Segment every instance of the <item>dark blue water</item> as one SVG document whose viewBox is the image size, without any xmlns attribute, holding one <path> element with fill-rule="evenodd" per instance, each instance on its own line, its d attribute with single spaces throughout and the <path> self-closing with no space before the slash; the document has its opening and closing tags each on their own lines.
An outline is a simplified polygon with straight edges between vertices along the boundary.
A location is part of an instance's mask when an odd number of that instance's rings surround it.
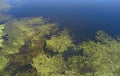
<svg viewBox="0 0 120 76">
<path fill-rule="evenodd" d="M 9 13 L 13 15 L 13 16 L 18 18 L 27 17 L 36 17 L 41 16 L 54 22 L 58 23 L 60 26 L 61 27 L 66 27 L 70 29 L 76 36 L 80 38 L 91 37 L 95 34 L 96 31 L 100 30 L 104 30 L 109 33 L 109 34 L 114 35 L 120 34 L 120 0 L 19 0 L 15 1 L 13 0 L 9 0 L 9 1 L 13 6 Z"/>
</svg>

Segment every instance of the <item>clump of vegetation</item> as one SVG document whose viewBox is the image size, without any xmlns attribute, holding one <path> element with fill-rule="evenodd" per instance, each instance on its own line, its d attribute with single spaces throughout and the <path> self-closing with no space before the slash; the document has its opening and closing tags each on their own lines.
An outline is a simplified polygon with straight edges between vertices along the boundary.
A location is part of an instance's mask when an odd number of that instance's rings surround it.
<svg viewBox="0 0 120 76">
<path fill-rule="evenodd" d="M 0 71 L 4 69 L 9 61 L 4 55 L 4 52 L 3 55 L 0 48 L 0 50 Z M 3 38 L 1 38 L 5 35 L 4 34 L 3 30 L 5 29 L 5 25 L 0 25 L 0 47 L 1 49 L 3 46 Z"/>
<path fill-rule="evenodd" d="M 46 40 L 47 46 L 47 48 L 51 49 L 55 52 L 59 52 L 59 53 L 67 51 L 69 47 L 72 47 L 74 45 L 72 40 L 68 33 L 68 31 L 65 31 L 65 30 L 61 32 L 56 36 L 57 35 L 53 35 L 50 39 Z"/>
<path fill-rule="evenodd" d="M 62 75 L 62 71 L 63 73 L 65 69 L 65 63 L 64 65 L 63 57 L 58 55 L 57 56 L 49 57 L 48 56 L 44 54 L 41 54 L 37 56 L 38 57 L 33 58 L 33 62 L 32 66 L 35 67 L 38 72 L 40 76 L 52 76 L 53 74 L 57 74 Z"/>
<path fill-rule="evenodd" d="M 117 38 L 114 38 L 110 36 L 106 33 L 103 31 L 99 31 L 97 32 L 96 41 L 92 41 L 90 40 L 86 42 L 82 42 L 84 43 L 80 44 L 80 47 L 83 51 L 83 55 L 81 56 L 81 60 L 78 60 L 83 62 L 81 63 L 80 61 L 81 65 L 82 65 L 80 70 L 82 70 L 79 72 L 83 72 L 81 73 L 86 74 L 88 72 L 92 74 L 89 76 L 118 76 L 118 71 L 120 67 L 120 59 L 119 61 L 120 54 L 119 56 L 120 52 L 120 43 Z M 80 67 L 80 65 L 77 65 L 77 67 Z"/>
<path fill-rule="evenodd" d="M 4 69 L 9 61 L 4 55 L 0 55 L 0 71 Z"/>
<path fill-rule="evenodd" d="M 53 23 L 49 23 L 44 20 L 43 18 L 39 17 L 36 18 L 32 18 L 14 19 L 2 25 L 0 25 L 0 69 L 0 75 L 5 76 L 119 76 L 120 72 L 120 44 L 120 38 L 114 38 L 103 31 L 98 31 L 96 36 L 96 40 L 92 40 L 84 41 L 75 46 L 74 41 L 67 30 L 63 30 L 59 31 L 57 25 Z"/>
<path fill-rule="evenodd" d="M 0 47 L 4 46 L 3 45 L 3 38 L 2 38 L 4 34 L 3 31 L 5 28 L 5 26 L 4 25 L 0 25 Z"/>
<path fill-rule="evenodd" d="M 56 29 L 57 31 L 57 28 L 55 24 L 50 23 L 46 23 L 43 19 L 44 18 L 39 17 L 37 18 L 32 18 L 28 19 L 26 18 L 18 20 L 16 19 L 12 20 L 5 24 L 5 26 L 1 25 L 0 27 L 1 31 L 0 33 L 1 41 L 1 45 L 2 47 L 1 52 L 8 56 L 11 56 L 9 57 L 10 59 L 9 66 L 7 67 L 11 66 L 9 67 L 13 67 L 15 68 L 10 70 L 12 70 L 20 68 L 26 65 L 30 64 L 30 61 L 31 63 L 33 57 L 40 53 L 44 48 L 46 36 L 51 34 L 55 32 L 51 31 L 52 29 Z M 18 64 L 16 63 L 21 63 L 18 65 L 12 65 L 14 64 Z M 4 32 L 3 30 L 4 28 Z M 3 43 L 3 47 L 2 45 Z"/>
<path fill-rule="evenodd" d="M 54 24 L 49 24 L 51 23 L 47 24 L 49 23 L 46 24 L 41 17 L 37 18 L 33 18 L 29 19 L 24 18 L 26 19 L 16 20 L 16 19 L 11 21 L 7 24 L 6 25 L 5 34 L 8 36 L 5 36 L 9 38 L 6 38 L 5 45 L 3 49 L 3 51 L 9 54 L 11 54 L 18 53 L 20 48 L 21 48 L 21 46 L 25 45 L 25 41 L 30 38 L 36 35 L 39 35 L 37 36 L 42 37 L 46 35 L 49 35 L 50 31 L 55 27 L 57 26 Z"/>
</svg>

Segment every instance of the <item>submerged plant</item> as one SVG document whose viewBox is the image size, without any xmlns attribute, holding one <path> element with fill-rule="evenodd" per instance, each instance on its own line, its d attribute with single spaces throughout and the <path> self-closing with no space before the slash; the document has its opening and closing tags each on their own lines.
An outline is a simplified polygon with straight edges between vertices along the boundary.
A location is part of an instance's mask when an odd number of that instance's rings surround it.
<svg viewBox="0 0 120 76">
<path fill-rule="evenodd" d="M 0 71 L 4 69 L 9 61 L 9 59 L 5 57 L 5 56 L 0 54 Z"/>
<path fill-rule="evenodd" d="M 37 56 L 38 57 L 33 58 L 33 61 L 32 66 L 35 67 L 37 71 L 40 75 L 41 76 L 53 76 L 53 74 L 60 75 L 62 75 L 62 72 L 66 71 L 65 70 L 65 66 L 62 56 L 58 55 L 59 56 L 48 57 L 48 56 L 44 54 L 41 54 Z"/>
<path fill-rule="evenodd" d="M 53 35 L 50 39 L 46 40 L 47 46 L 47 47 L 55 52 L 57 52 L 61 53 L 67 50 L 68 50 L 69 47 L 73 46 L 73 44 L 72 40 L 67 31 L 63 30 L 65 31 L 60 32 L 59 35 Z"/>
<path fill-rule="evenodd" d="M 3 43 L 4 39 L 3 41 L 4 31 L 3 30 L 5 29 L 5 25 L 1 24 L 3 25 L 0 25 L 0 71 L 4 69 L 9 61 L 9 59 L 5 57 L 4 53 L 2 52 L 1 51 L 3 47 Z"/>
<path fill-rule="evenodd" d="M 26 18 L 18 20 L 15 19 L 5 24 L 5 28 L 3 34 L 4 32 L 4 44 L 1 51 L 6 55 L 9 56 L 10 60 L 9 65 L 7 67 L 9 74 L 14 75 L 18 73 L 20 71 L 17 69 L 21 68 L 23 69 L 27 67 L 32 62 L 32 58 L 33 58 L 38 55 L 42 52 L 44 51 L 45 43 L 45 39 L 47 38 L 46 36 L 52 35 L 54 32 L 52 30 L 56 31 L 57 29 L 56 24 L 48 23 L 44 22 L 43 18 L 39 17 L 37 18 L 32 18 L 28 19 Z M 17 74 L 19 75 L 23 75 L 28 73 L 25 72 L 20 73 L 22 74 Z M 17 64 L 16 66 L 12 64 Z M 29 69 L 33 69 L 32 67 Z M 30 74 L 29 72 L 28 76 Z M 20 63 L 18 64 L 17 63 Z"/>
<path fill-rule="evenodd" d="M 0 47 L 4 46 L 3 45 L 3 34 L 4 36 L 3 30 L 5 29 L 5 25 L 0 25 Z"/>
<path fill-rule="evenodd" d="M 51 23 L 47 23 L 43 18 L 39 17 L 35 18 L 25 18 L 17 20 L 17 19 L 12 20 L 8 22 L 3 25 L 0 25 L 0 71 L 0 75 L 17 76 L 119 76 L 120 72 L 120 44 L 120 38 L 114 38 L 103 31 L 98 31 L 97 33 L 96 40 L 92 40 L 84 41 L 78 45 L 74 44 L 72 39 L 69 34 L 68 31 L 64 30 L 60 32 L 57 31 L 58 29 L 56 24 Z"/>
<path fill-rule="evenodd" d="M 49 35 L 51 31 L 56 25 L 54 24 L 46 24 L 42 18 L 40 17 L 36 18 L 32 18 L 28 19 L 24 18 L 26 19 L 16 20 L 17 19 L 10 21 L 10 22 L 6 24 L 6 28 L 5 31 L 4 31 L 8 38 L 8 39 L 5 40 L 5 44 L 3 45 L 5 45 L 3 49 L 3 51 L 9 54 L 11 54 L 18 53 L 20 48 L 21 48 L 21 46 L 25 45 L 25 42 L 26 40 L 31 38 L 32 36 L 37 35 L 40 37 L 44 37 L 45 35 Z"/>
<path fill-rule="evenodd" d="M 116 40 L 118 39 L 114 38 L 113 38 L 106 33 L 102 31 L 98 31 L 97 33 L 97 37 L 98 41 L 97 42 L 93 41 L 83 42 L 80 46 L 82 50 L 83 48 L 83 56 L 86 60 L 86 62 L 88 62 L 87 66 L 92 67 L 94 69 L 93 74 L 96 76 L 118 76 L 117 73 L 118 75 L 118 71 L 120 67 L 120 42 Z M 91 66 L 88 65 L 90 64 Z"/>
</svg>

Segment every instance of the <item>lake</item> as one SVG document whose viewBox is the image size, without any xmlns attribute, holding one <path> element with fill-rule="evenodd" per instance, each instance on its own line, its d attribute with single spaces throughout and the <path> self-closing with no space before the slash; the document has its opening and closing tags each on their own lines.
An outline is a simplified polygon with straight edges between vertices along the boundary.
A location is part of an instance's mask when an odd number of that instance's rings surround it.
<svg viewBox="0 0 120 76">
<path fill-rule="evenodd" d="M 8 0 L 12 6 L 11 10 L 8 12 L 13 16 L 18 18 L 29 17 L 36 17 L 41 16 L 45 18 L 49 21 L 57 23 L 61 28 L 66 27 L 70 29 L 78 38 L 79 39 L 91 37 L 91 38 L 95 35 L 96 31 L 100 30 L 104 30 L 108 33 L 112 35 L 116 35 L 120 34 L 120 0 L 15 0 Z"/>
</svg>

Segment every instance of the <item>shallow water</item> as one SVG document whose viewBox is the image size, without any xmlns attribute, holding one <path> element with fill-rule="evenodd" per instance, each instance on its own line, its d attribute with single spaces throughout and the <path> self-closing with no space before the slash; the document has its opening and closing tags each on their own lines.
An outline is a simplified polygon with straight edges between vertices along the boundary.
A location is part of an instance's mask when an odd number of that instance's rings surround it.
<svg viewBox="0 0 120 76">
<path fill-rule="evenodd" d="M 106 31 L 107 32 L 112 35 L 115 35 L 120 34 L 120 1 L 118 0 L 15 0 L 8 0 L 13 6 L 10 11 L 9 13 L 15 17 L 19 18 L 26 17 L 35 17 L 42 16 L 47 19 L 53 22 L 59 23 L 60 27 L 66 27 L 72 30 L 76 36 L 80 38 L 93 37 L 96 31 L 101 30 L 101 29 Z"/>
</svg>

